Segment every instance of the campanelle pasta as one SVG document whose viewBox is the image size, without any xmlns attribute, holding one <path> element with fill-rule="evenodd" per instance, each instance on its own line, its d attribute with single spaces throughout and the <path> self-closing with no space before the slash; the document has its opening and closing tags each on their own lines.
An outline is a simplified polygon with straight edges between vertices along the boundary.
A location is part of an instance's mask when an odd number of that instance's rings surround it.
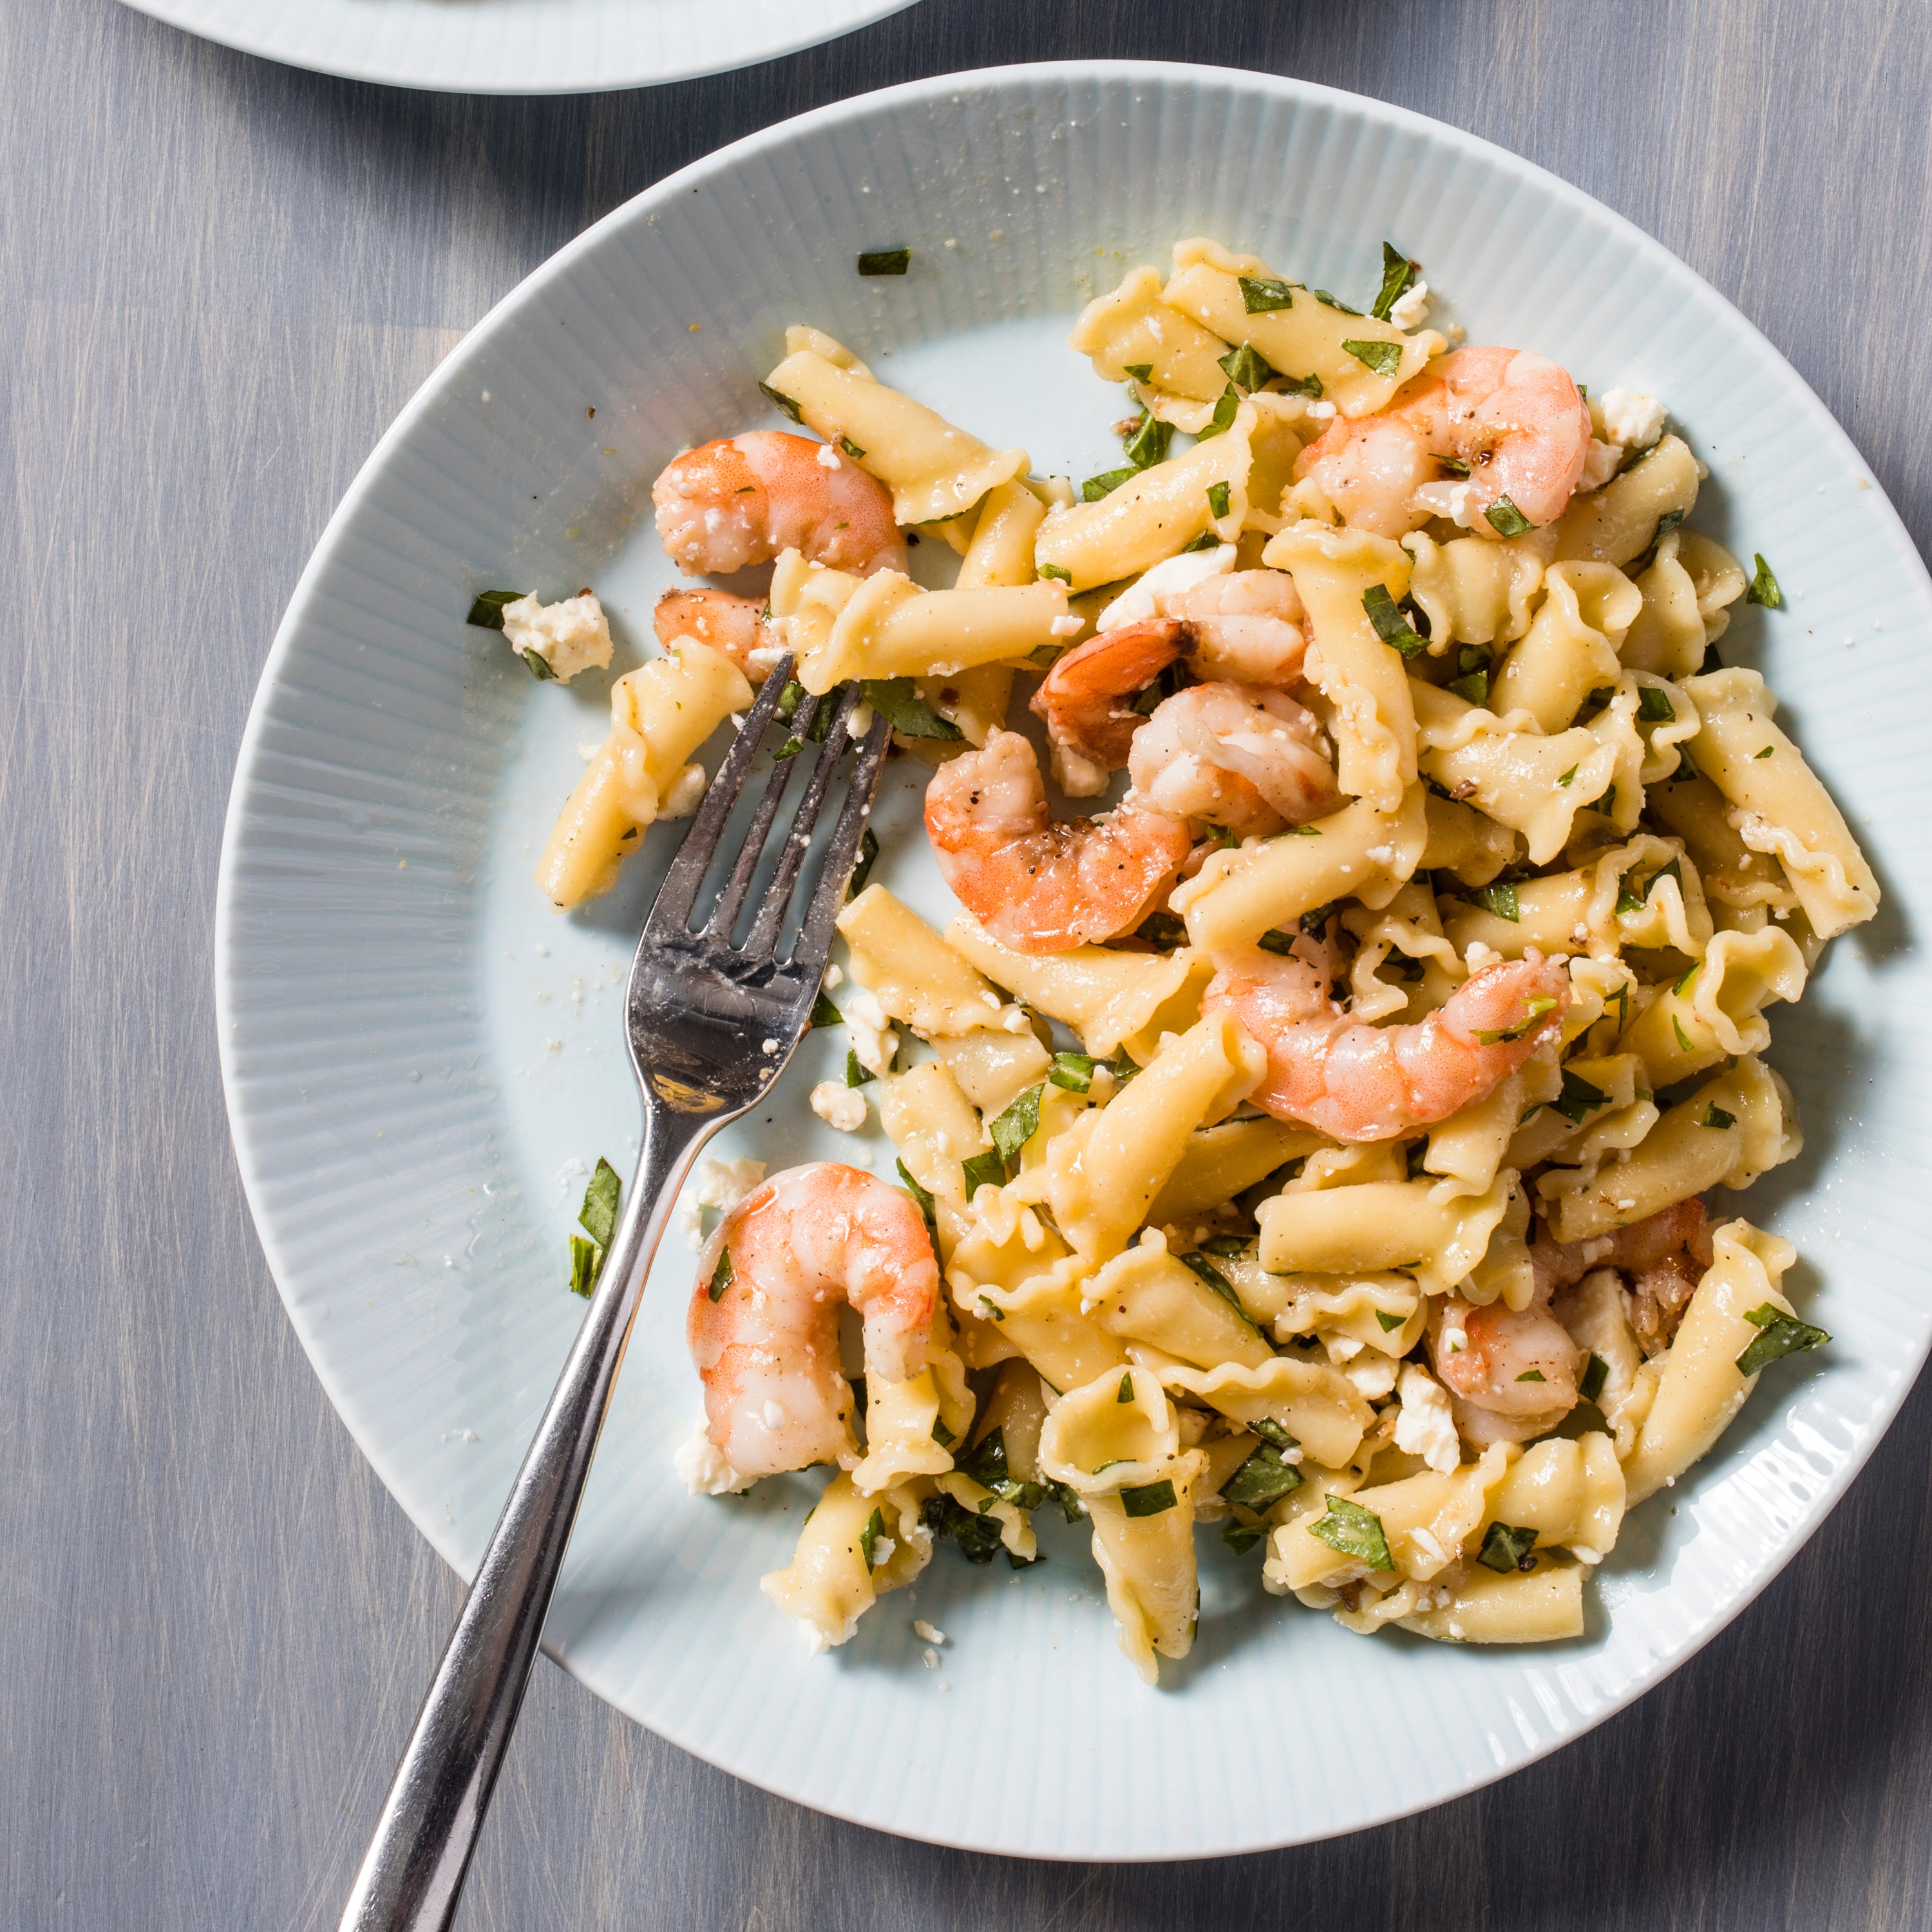
<svg viewBox="0 0 1932 1932">
<path fill-rule="evenodd" d="M 1034 1562 L 1048 1522 L 1084 1536 L 1130 1664 L 1148 1683 L 1196 1641 L 1202 1528 L 1252 1582 L 1367 1635 L 1393 1626 L 1440 1641 L 1529 1643 L 1579 1636 L 1589 1573 L 1613 1552 L 1626 1511 L 1686 1476 L 1781 1358 L 1828 1342 L 1785 1295 L 1792 1248 L 1706 1196 L 1746 1188 L 1803 1145 L 1792 1092 L 1768 1060 L 1777 1016 L 1802 996 L 1827 940 L 1874 914 L 1880 885 L 1758 672 L 1716 654 L 1744 602 L 1776 611 L 1777 579 L 1690 526 L 1706 471 L 1650 398 L 1582 392 L 1558 364 L 1517 349 L 1449 346 L 1399 254 L 1366 313 L 1209 239 L 1188 240 L 1089 304 L 1070 338 L 1102 381 L 1128 386 L 1120 466 L 1087 480 L 1052 476 L 882 382 L 842 344 L 800 324 L 761 386 L 807 436 L 749 431 L 674 458 L 655 491 L 666 548 L 692 574 L 771 566 L 764 600 L 686 589 L 659 606 L 664 654 L 615 681 L 610 734 L 565 807 L 538 875 L 559 908 L 604 891 L 652 820 L 690 809 L 704 783 L 698 748 L 781 662 L 795 683 L 783 710 L 856 681 L 924 765 L 926 837 L 958 910 L 927 917 L 876 883 L 850 896 L 815 1024 L 845 1028 L 848 1075 L 811 1096 L 856 1154 L 773 1176 L 723 1211 L 704 1248 L 689 1319 L 706 1414 L 680 1467 L 712 1495 L 816 1464 L 831 1469 L 790 1561 L 764 1588 L 818 1647 L 840 1644 L 950 1544 L 971 1562 Z M 909 574 L 909 525 L 960 558 L 951 584 Z M 841 1305 L 856 1312 L 863 1348 L 838 1341 Z"/>
</svg>

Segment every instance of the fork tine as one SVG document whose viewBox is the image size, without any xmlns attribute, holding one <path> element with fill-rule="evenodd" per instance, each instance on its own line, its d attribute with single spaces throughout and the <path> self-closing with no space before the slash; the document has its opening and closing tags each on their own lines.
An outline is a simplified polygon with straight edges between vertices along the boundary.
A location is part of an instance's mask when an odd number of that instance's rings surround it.
<svg viewBox="0 0 1932 1932">
<path fill-rule="evenodd" d="M 726 823 L 735 806 L 760 744 L 789 680 L 794 660 L 789 653 L 772 667 L 740 730 L 706 791 L 698 812 L 672 862 L 645 922 L 646 930 L 661 930 L 666 924 L 686 925 Z"/>
<path fill-rule="evenodd" d="M 763 856 L 766 842 L 794 769 L 791 760 L 778 760 L 776 763 L 730 873 L 702 930 L 706 936 L 728 941 L 747 898 L 754 875 Z M 825 698 L 811 696 L 790 720 L 792 736 L 802 747 L 811 742 L 812 728 Z"/>
<path fill-rule="evenodd" d="M 792 953 L 792 962 L 818 974 L 828 959 L 834 925 L 852 871 L 890 745 L 892 728 L 887 718 L 877 716 L 864 742 L 844 805 L 828 844 Z"/>
<path fill-rule="evenodd" d="M 848 683 L 840 692 L 824 744 L 786 837 L 776 870 L 742 950 L 754 958 L 775 955 L 779 931 L 790 902 L 793 890 L 839 759 L 850 747 L 845 722 L 860 698 L 856 686 Z"/>
</svg>

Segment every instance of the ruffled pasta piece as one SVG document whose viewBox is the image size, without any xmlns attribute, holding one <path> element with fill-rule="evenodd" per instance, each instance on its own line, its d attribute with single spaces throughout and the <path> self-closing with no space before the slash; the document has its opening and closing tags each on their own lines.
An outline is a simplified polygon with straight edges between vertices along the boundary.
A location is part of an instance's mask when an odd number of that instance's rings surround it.
<svg viewBox="0 0 1932 1932">
<path fill-rule="evenodd" d="M 989 1518 L 1000 1526 L 1001 1544 L 1012 1558 L 1022 1564 L 1034 1561 L 1039 1554 L 1036 1535 L 1031 1526 L 1030 1512 L 1012 1503 L 999 1499 L 992 1492 L 962 1472 L 951 1472 L 932 1479 L 934 1490 L 949 1496 L 971 1514 Z"/>
<path fill-rule="evenodd" d="M 1486 1520 L 1536 1531 L 1536 1547 L 1560 1546 L 1568 1549 L 1586 1564 L 1598 1564 L 1613 1547 L 1626 1507 L 1626 1480 L 1610 1436 L 1593 1430 L 1573 1439 L 1550 1439 L 1529 1446 L 1490 1498 Z"/>
<path fill-rule="evenodd" d="M 1532 1218 L 1529 1202 L 1518 1172 L 1505 1170 L 1498 1174 L 1498 1180 L 1508 1186 L 1508 1196 L 1503 1214 L 1492 1232 L 1487 1245 L 1459 1290 L 1463 1298 L 1478 1306 L 1488 1306 L 1499 1299 L 1519 1312 L 1529 1306 L 1535 1292 L 1534 1268 L 1527 1244 Z"/>
<path fill-rule="evenodd" d="M 1542 731 L 1552 735 L 1566 730 L 1592 692 L 1616 683 L 1621 673 L 1617 650 L 1642 604 L 1641 594 L 1622 572 L 1606 564 L 1570 561 L 1552 564 L 1544 578 L 1544 598 L 1526 634 L 1509 653 L 1492 683 L 1492 708 L 1499 714 L 1526 710 Z"/>
<path fill-rule="evenodd" d="M 1180 1390 L 1244 1424 L 1268 1419 L 1280 1424 L 1294 1437 L 1300 1448 L 1286 1452 L 1286 1460 L 1298 1461 L 1303 1454 L 1319 1463 L 1338 1467 L 1356 1455 L 1375 1413 L 1343 1373 L 1324 1362 L 1275 1356 L 1255 1366 L 1230 1363 L 1210 1367 L 1197 1366 L 1138 1342 L 1129 1351 L 1136 1363 L 1156 1374 L 1166 1389 Z"/>
<path fill-rule="evenodd" d="M 1257 416 L 1250 440 L 1251 462 L 1247 489 L 1248 506 L 1243 531 L 1273 536 L 1300 514 L 1288 499 L 1294 484 L 1293 468 L 1305 444 L 1323 425 L 1310 418 L 1310 404 L 1301 397 L 1263 392 L 1250 398 Z"/>
<path fill-rule="evenodd" d="M 1137 1245 L 1106 1263 L 1084 1286 L 1086 1304 L 1098 1324 L 1125 1342 L 1142 1342 L 1199 1368 L 1210 1369 L 1226 1363 L 1252 1369 L 1274 1360 L 1273 1352 L 1251 1320 L 1171 1252 L 1160 1229 L 1149 1228 Z"/>
<path fill-rule="evenodd" d="M 1486 1195 L 1495 1183 L 1520 1121 L 1533 1110 L 1558 1097 L 1563 1084 L 1556 1042 L 1552 1040 L 1502 1081 L 1486 1096 L 1436 1125 L 1430 1132 L 1423 1165 L 1425 1172 L 1442 1177 L 1465 1195 Z"/>
<path fill-rule="evenodd" d="M 1271 1315 L 1276 1340 L 1287 1344 L 1303 1336 L 1342 1336 L 1392 1357 L 1404 1356 L 1420 1338 L 1426 1319 L 1426 1304 L 1413 1275 L 1390 1270 L 1346 1275 L 1300 1274 L 1269 1274 L 1263 1277 L 1274 1299 L 1264 1304 L 1246 1281 L 1236 1278 L 1244 1300 L 1258 1314 Z"/>
<path fill-rule="evenodd" d="M 1168 954 L 1139 953 L 1086 944 L 1048 955 L 1022 955 L 999 944 L 970 914 L 961 914 L 949 924 L 946 938 L 957 953 L 1036 1010 L 1072 1028 L 1089 1054 L 1106 1059 L 1124 1046 L 1142 1064 L 1154 1056 L 1162 1033 L 1184 1031 L 1198 1018 L 1200 998 L 1213 968 L 1204 956 L 1185 947 Z"/>
<path fill-rule="evenodd" d="M 1729 819 L 1733 807 L 1707 777 L 1684 776 L 1681 773 L 1654 787 L 1646 796 L 1647 808 L 1672 833 L 1679 837 L 1696 865 L 1706 892 L 1718 905 L 1736 911 L 1755 910 L 1760 922 L 1767 910 L 1789 914 L 1798 903 L 1774 857 L 1748 848 Z"/>
<path fill-rule="evenodd" d="M 1425 800 L 1426 842 L 1418 869 L 1424 872 L 1448 872 L 1463 885 L 1477 889 L 1492 883 L 1504 868 L 1519 862 L 1524 855 L 1524 844 L 1518 834 L 1472 807 L 1430 791 Z"/>
<path fill-rule="evenodd" d="M 1480 1260 L 1509 1202 L 1508 1181 L 1501 1175 L 1485 1194 L 1462 1195 L 1454 1182 L 1384 1182 L 1275 1196 L 1258 1208 L 1262 1265 L 1271 1273 L 1340 1274 L 1396 1269 L 1413 1274 L 1426 1293 L 1443 1293 L 1458 1286 Z"/>
<path fill-rule="evenodd" d="M 691 770 L 702 771 L 686 761 L 728 716 L 748 706 L 755 694 L 729 658 L 693 640 L 684 639 L 665 656 L 652 660 L 616 680 L 610 692 L 611 723 L 607 739 L 562 811 L 537 867 L 536 881 L 556 906 L 568 909 L 612 887 L 626 850 L 636 849 L 643 830 L 664 812 L 674 789 Z"/>
<path fill-rule="evenodd" d="M 1598 1172 L 1552 1168 L 1538 1179 L 1536 1188 L 1560 1241 L 1568 1243 L 1610 1232 L 1717 1186 L 1748 1187 L 1761 1173 L 1796 1157 L 1803 1144 L 1790 1090 L 1774 1070 L 1749 1055 L 1663 1114 L 1628 1157 L 1612 1161 Z"/>
<path fill-rule="evenodd" d="M 1678 748 L 1694 740 L 1701 728 L 1701 720 L 1690 696 L 1678 685 L 1646 671 L 1626 671 L 1618 682 L 1618 694 L 1634 688 L 1638 695 L 1637 729 L 1644 742 L 1644 757 L 1636 778 L 1646 788 L 1672 778 L 1683 766 L 1683 753 Z"/>
<path fill-rule="evenodd" d="M 1135 577 L 1180 552 L 1211 530 L 1225 543 L 1234 543 L 1249 508 L 1246 488 L 1251 459 L 1250 440 L 1258 422 L 1254 404 L 1243 403 L 1226 432 L 1141 472 L 1100 500 L 1050 512 L 1035 540 L 1037 565 L 1064 573 L 1072 591 L 1079 592 Z M 1227 509 L 1218 513 L 1208 494 L 1218 485 L 1226 485 Z"/>
<path fill-rule="evenodd" d="M 1227 388 L 1228 377 L 1220 365 L 1228 346 L 1220 337 L 1162 302 L 1162 274 L 1150 266 L 1132 269 L 1118 288 L 1094 299 L 1082 312 L 1068 338 L 1069 346 L 1090 358 L 1096 374 L 1108 383 L 1126 382 L 1132 371 L 1145 370 L 1151 388 L 1211 406 Z"/>
<path fill-rule="evenodd" d="M 1532 1571 L 1500 1574 L 1478 1564 L 1467 1568 L 1454 1584 L 1437 1593 L 1448 1600 L 1396 1619 L 1400 1628 L 1438 1640 L 1472 1643 L 1519 1643 L 1563 1640 L 1582 1636 L 1585 1628 L 1582 1598 L 1583 1568 L 1543 1562 Z"/>
<path fill-rule="evenodd" d="M 949 1068 L 968 1100 L 988 1120 L 994 1120 L 1024 1092 L 1042 1084 L 1052 1064 L 1051 1058 L 1030 1030 L 1018 1033 L 982 1029 L 963 1036 L 938 1039 L 933 1043 L 942 1061 Z"/>
<path fill-rule="evenodd" d="M 1466 800 L 1500 824 L 1524 835 L 1531 863 L 1545 864 L 1562 852 L 1578 811 L 1600 798 L 1615 778 L 1617 752 L 1580 727 L 1545 736 L 1526 712 L 1499 716 L 1452 692 L 1417 681 L 1411 687 L 1418 730 L 1419 763 L 1424 774 L 1458 800 Z"/>
<path fill-rule="evenodd" d="M 1745 574 L 1735 558 L 1722 546 L 1693 532 L 1667 532 L 1657 544 L 1654 562 L 1638 580 L 1643 606 L 1620 650 L 1625 667 L 1679 680 L 1698 674 L 1707 647 L 1729 627 L 1728 609 L 1745 590 Z"/>
<path fill-rule="evenodd" d="M 1635 1504 L 1677 1479 L 1709 1450 L 1746 1400 L 1756 1379 L 1738 1372 L 1736 1360 L 1762 1331 L 1744 1318 L 1746 1312 L 1767 1304 L 1788 1315 L 1794 1312 L 1782 1292 L 1782 1276 L 1797 1257 L 1791 1244 L 1738 1219 L 1715 1228 L 1712 1235 L 1714 1258 L 1694 1294 L 1662 1368 L 1660 1380 L 1624 1471 L 1630 1503 Z"/>
<path fill-rule="evenodd" d="M 762 1577 L 760 1586 L 782 1610 L 803 1624 L 812 1654 L 844 1643 L 855 1634 L 859 1618 L 881 1594 L 911 1581 L 930 1560 L 933 1538 L 920 1521 L 920 1487 L 904 1484 L 869 1496 L 860 1493 L 850 1473 L 836 1474 L 805 1522 L 790 1566 Z M 866 1560 L 868 1538 L 872 1562 Z"/>
<path fill-rule="evenodd" d="M 1531 602 L 1543 584 L 1543 560 L 1517 538 L 1500 542 L 1478 536 L 1457 538 L 1441 544 L 1418 531 L 1401 539 L 1414 561 L 1409 592 L 1427 620 L 1430 653 L 1441 657 L 1453 642 L 1483 644 L 1514 641 L 1531 628 Z"/>
<path fill-rule="evenodd" d="M 1147 1684 L 1157 1681 L 1156 1654 L 1178 1659 L 1189 1654 L 1198 1624 L 1199 1594 L 1193 1530 L 1196 1496 L 1208 1460 L 1198 1448 L 1181 1451 L 1151 1498 L 1131 1502 L 1124 1493 L 1097 1496 L 1088 1501 L 1094 1556 L 1105 1578 L 1109 1605 L 1118 1626 L 1120 1647 Z"/>
<path fill-rule="evenodd" d="M 1297 1124 L 1264 1116 L 1225 1122 L 1194 1132 L 1185 1144 L 1180 1160 L 1149 1208 L 1147 1220 L 1154 1227 L 1189 1222 L 1212 1212 L 1285 1166 L 1330 1144 L 1324 1136 Z"/>
<path fill-rule="evenodd" d="M 1348 907 L 1342 914 L 1342 926 L 1358 941 L 1349 974 L 1351 1013 L 1358 1022 L 1372 1024 L 1396 1013 L 1420 1018 L 1418 1006 L 1430 1010 L 1443 1004 L 1466 974 L 1466 969 L 1442 932 L 1434 898 L 1424 884 L 1412 881 L 1378 914 L 1360 907 Z M 1393 957 L 1403 962 L 1399 970 L 1406 976 L 1394 984 L 1379 978 L 1380 969 Z"/>
<path fill-rule="evenodd" d="M 1686 445 L 1676 436 L 1665 436 L 1648 454 L 1598 490 L 1577 495 L 1556 525 L 1551 554 L 1556 561 L 1585 560 L 1623 566 L 1640 557 L 1656 541 L 1658 522 L 1666 515 L 1686 514 L 1695 504 L 1700 484 L 1697 461 Z"/>
<path fill-rule="evenodd" d="M 1661 988 L 1617 1043 L 1618 1051 L 1640 1056 L 1654 1090 L 1666 1088 L 1730 1058 L 1761 1053 L 1769 1046 L 1770 1028 L 1761 1010 L 1768 1004 L 1798 1000 L 1808 978 L 1803 956 L 1792 938 L 1776 927 L 1768 927 L 1753 934 L 1727 931 L 1714 934 L 1702 961 L 1674 985 Z"/>
<path fill-rule="evenodd" d="M 1551 1160 L 1574 1166 L 1584 1162 L 1586 1137 L 1608 1118 L 1638 1103 L 1640 1094 L 1646 1103 L 1655 1088 L 1641 1060 L 1633 1052 L 1600 1055 L 1578 1054 L 1564 1064 L 1561 1071 L 1569 1075 L 1551 1101 L 1561 1098 L 1569 1112 L 1550 1102 L 1525 1114 L 1503 1156 L 1506 1164 L 1520 1172 Z M 1653 1106 L 1650 1117 L 1624 1145 L 1634 1145 L 1656 1117 Z"/>
<path fill-rule="evenodd" d="M 872 994 L 887 1014 L 928 1039 L 958 1036 L 983 1028 L 1000 1028 L 1005 1006 L 994 986 L 921 918 L 880 885 L 869 885 L 841 910 L 836 926 L 849 946 L 851 976 Z"/>
<path fill-rule="evenodd" d="M 1310 640 L 1303 674 L 1329 703 L 1329 729 L 1336 746 L 1336 781 L 1340 790 L 1385 814 L 1396 812 L 1418 776 L 1415 712 L 1402 657 L 1379 637 L 1363 604 L 1364 596 L 1378 585 L 1397 602 L 1407 593 L 1410 557 L 1398 544 L 1366 532 L 1299 521 L 1270 540 L 1262 554 L 1267 566 L 1288 571 L 1308 616 Z"/>
<path fill-rule="evenodd" d="M 1738 668 L 1690 679 L 1684 686 L 1698 707 L 1702 726 L 1690 748 L 1694 762 L 1734 807 L 1730 821 L 1749 850 L 1776 856 L 1814 932 L 1825 940 L 1873 916 L 1880 900 L 1879 884 L 1837 806 L 1794 744 L 1773 722 L 1774 700 L 1758 673 Z"/>
<path fill-rule="evenodd" d="M 1303 913 L 1350 897 L 1375 910 L 1387 905 L 1416 870 L 1427 842 L 1425 792 L 1419 784 L 1404 794 L 1400 811 L 1384 814 L 1361 798 L 1328 818 L 1256 843 L 1212 854 L 1197 874 L 1171 895 L 1169 906 L 1186 920 L 1191 943 L 1204 952 L 1246 943 L 1273 929 L 1292 928 Z"/>
<path fill-rule="evenodd" d="M 1226 341 L 1252 346 L 1276 372 L 1298 381 L 1319 378 L 1322 394 L 1346 418 L 1370 414 L 1383 409 L 1400 386 L 1448 346 L 1433 329 L 1411 336 L 1370 316 L 1351 314 L 1322 303 L 1307 289 L 1293 287 L 1288 306 L 1248 314 L 1240 278 L 1280 280 L 1258 257 L 1234 255 L 1210 241 L 1190 238 L 1175 245 L 1176 272 L 1162 292 L 1163 303 Z M 1341 345 L 1351 340 L 1400 344 L 1401 360 L 1390 374 L 1377 374 Z"/>
<path fill-rule="evenodd" d="M 812 332 L 819 346 L 796 340 L 788 331 L 788 356 L 766 376 L 764 387 L 793 403 L 801 421 L 828 442 L 838 445 L 892 492 L 896 518 L 902 524 L 923 524 L 951 518 L 972 508 L 990 490 L 1027 472 L 1028 454 L 1020 448 L 996 452 L 923 405 L 880 382 L 838 344 Z"/>
<path fill-rule="evenodd" d="M 944 1063 L 936 1060 L 921 1064 L 902 1075 L 888 1076 L 880 1082 L 879 1106 L 881 1125 L 909 1173 L 934 1198 L 941 1263 L 950 1259 L 954 1246 L 974 1224 L 968 1212 L 962 1163 L 992 1149 L 980 1118 Z"/>
</svg>

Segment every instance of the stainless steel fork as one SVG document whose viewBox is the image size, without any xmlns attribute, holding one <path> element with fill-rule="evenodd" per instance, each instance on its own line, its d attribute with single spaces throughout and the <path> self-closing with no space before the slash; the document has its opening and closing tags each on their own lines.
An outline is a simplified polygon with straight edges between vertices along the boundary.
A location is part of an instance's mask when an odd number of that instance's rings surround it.
<svg viewBox="0 0 1932 1932">
<path fill-rule="evenodd" d="M 779 760 L 714 908 L 697 932 L 689 924 L 700 889 L 788 680 L 790 658 L 775 667 L 712 784 L 646 920 L 626 990 L 626 1038 L 645 1103 L 639 1166 L 581 1328 L 494 1532 L 400 1764 L 340 1924 L 344 1932 L 424 1932 L 448 1926 L 522 1700 L 646 1274 L 686 1172 L 710 1136 L 764 1097 L 806 1030 L 890 736 L 884 716 L 870 726 L 788 958 L 777 956 L 781 935 L 840 756 L 852 748 L 847 728 L 857 696 L 853 688 L 800 703 L 790 723 L 802 752 L 824 740 L 746 940 L 733 944 L 792 771 Z"/>
</svg>

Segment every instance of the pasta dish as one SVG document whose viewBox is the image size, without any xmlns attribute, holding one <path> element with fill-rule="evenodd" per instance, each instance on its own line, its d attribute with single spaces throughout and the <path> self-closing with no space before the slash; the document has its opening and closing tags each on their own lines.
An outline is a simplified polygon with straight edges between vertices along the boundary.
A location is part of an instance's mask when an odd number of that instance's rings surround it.
<svg viewBox="0 0 1932 1932">
<path fill-rule="evenodd" d="M 840 342 L 798 325 L 760 387 L 788 426 L 744 430 L 677 455 L 655 484 L 664 550 L 693 578 L 771 566 L 764 596 L 694 584 L 657 604 L 661 654 L 614 681 L 610 731 L 561 812 L 537 877 L 560 908 L 607 891 L 652 823 L 693 811 L 706 782 L 697 752 L 785 664 L 784 760 L 823 736 L 834 688 L 856 681 L 906 758 L 926 760 L 925 832 L 959 910 L 939 929 L 859 869 L 814 1024 L 845 1028 L 847 1073 L 808 1096 L 832 1127 L 888 1140 L 880 1164 L 706 1162 L 686 1210 L 702 1244 L 687 1326 L 705 1417 L 679 1467 L 710 1495 L 821 1465 L 830 1472 L 789 1562 L 763 1586 L 818 1647 L 839 1644 L 949 1541 L 974 1563 L 1034 1562 L 1037 1511 L 1086 1526 L 1126 1655 L 1148 1683 L 1195 1639 L 1198 1525 L 1255 1563 L 1257 1584 L 1369 1635 L 1389 1624 L 1440 1640 L 1514 1643 L 1580 1636 L 1586 1582 L 1632 1508 L 1676 1482 L 1709 1450 L 1771 1364 L 1828 1341 L 1786 1298 L 1790 1244 L 1710 1204 L 1800 1151 L 1791 1092 L 1766 1059 L 1770 1006 L 1798 1000 L 1827 942 L 1874 914 L 1878 883 L 1759 675 L 1715 649 L 1741 599 L 1778 610 L 1778 580 L 1688 526 L 1706 470 L 1650 396 L 1583 388 L 1556 362 L 1433 328 L 1418 266 L 1394 249 L 1366 310 L 1202 239 L 1090 304 L 1070 346 L 1126 397 L 1118 466 L 1085 480 L 1047 476 L 886 384 Z M 543 681 L 609 665 L 612 641 L 598 601 L 500 592 L 476 605 Z M 573 1248 L 574 1285 L 587 1293 L 615 1216 L 618 1178 L 600 1163 Z M 953 582 L 924 588 L 908 571 L 914 542 L 957 558 Z M 904 272 L 898 250 L 860 257 L 862 274 Z"/>
</svg>

